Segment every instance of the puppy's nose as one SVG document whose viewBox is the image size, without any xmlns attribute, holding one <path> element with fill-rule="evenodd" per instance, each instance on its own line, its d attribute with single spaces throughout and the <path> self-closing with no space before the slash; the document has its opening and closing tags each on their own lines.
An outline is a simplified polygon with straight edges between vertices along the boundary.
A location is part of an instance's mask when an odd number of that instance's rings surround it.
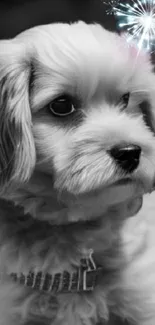
<svg viewBox="0 0 155 325">
<path fill-rule="evenodd" d="M 114 158 L 117 163 L 125 172 L 130 173 L 134 171 L 138 167 L 140 159 L 141 152 L 141 148 L 139 146 L 135 145 L 128 145 L 126 146 L 118 146 L 114 147 L 110 150 L 110 154 L 112 158 Z"/>
</svg>

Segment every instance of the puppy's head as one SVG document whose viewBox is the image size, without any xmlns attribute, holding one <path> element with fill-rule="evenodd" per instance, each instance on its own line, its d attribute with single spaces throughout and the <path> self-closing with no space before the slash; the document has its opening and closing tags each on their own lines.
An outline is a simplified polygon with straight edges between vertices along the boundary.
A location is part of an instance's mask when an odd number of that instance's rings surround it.
<svg viewBox="0 0 155 325">
<path fill-rule="evenodd" d="M 98 25 L 88 25 L 81 22 L 72 25 L 58 24 L 36 27 L 21 34 L 12 41 L 1 41 L 0 47 L 0 151 L 1 185 L 18 184 L 28 181 L 35 169 L 52 177 L 51 178 L 56 191 L 66 191 L 73 194 L 79 195 L 117 185 L 121 186 L 125 184 L 137 191 L 136 183 L 146 192 L 152 187 L 155 171 L 155 143 L 154 139 L 155 123 L 155 77 L 148 57 L 126 44 L 123 38 L 107 31 Z"/>
</svg>

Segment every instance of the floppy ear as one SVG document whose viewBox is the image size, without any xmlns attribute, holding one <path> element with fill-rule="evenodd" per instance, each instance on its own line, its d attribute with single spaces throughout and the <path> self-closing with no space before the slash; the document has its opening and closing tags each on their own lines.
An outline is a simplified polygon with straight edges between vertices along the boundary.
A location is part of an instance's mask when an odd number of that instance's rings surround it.
<svg viewBox="0 0 155 325">
<path fill-rule="evenodd" d="M 140 106 L 141 112 L 143 113 L 143 117 L 146 124 L 150 129 L 153 133 L 155 136 L 155 75 L 153 71 L 153 65 L 152 67 L 152 71 L 149 72 L 149 74 L 146 79 L 146 87 L 145 99 L 142 100 L 139 106 Z"/>
<path fill-rule="evenodd" d="M 32 125 L 29 95 L 29 83 L 31 71 L 30 70 L 31 65 L 29 61 L 29 56 L 23 44 L 19 44 L 16 40 L 10 41 L 1 41 L 0 44 L 0 187 L 3 191 L 7 187 L 13 184 L 17 185 L 28 180 L 33 170 L 35 163 L 35 149 L 32 131 Z"/>
<path fill-rule="evenodd" d="M 134 68 L 137 69 L 139 78 L 138 82 L 140 85 L 141 100 L 139 106 L 143 114 L 144 120 L 146 124 L 155 135 L 155 72 L 154 65 L 151 59 L 151 54 L 147 51 L 143 49 L 139 49 L 135 41 L 131 42 L 127 42 L 128 36 L 126 33 L 122 33 L 120 39 L 121 41 L 122 51 L 128 50 L 129 56 L 133 63 Z"/>
</svg>

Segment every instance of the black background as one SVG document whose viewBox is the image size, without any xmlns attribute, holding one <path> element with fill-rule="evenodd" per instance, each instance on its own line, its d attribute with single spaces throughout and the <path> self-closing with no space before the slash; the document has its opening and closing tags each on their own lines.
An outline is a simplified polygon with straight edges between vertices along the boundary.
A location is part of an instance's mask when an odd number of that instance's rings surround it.
<svg viewBox="0 0 155 325">
<path fill-rule="evenodd" d="M 112 30 L 116 30 L 115 20 L 113 16 L 107 16 L 105 10 L 108 8 L 103 4 L 102 0 L 9 0 L 0 0 L 0 37 L 1 39 L 13 37 L 22 31 L 28 28 L 32 27 L 36 25 L 44 24 L 61 21 L 64 22 L 68 22 L 80 20 L 83 20 L 87 22 L 97 22 L 101 24 L 105 27 Z"/>
</svg>

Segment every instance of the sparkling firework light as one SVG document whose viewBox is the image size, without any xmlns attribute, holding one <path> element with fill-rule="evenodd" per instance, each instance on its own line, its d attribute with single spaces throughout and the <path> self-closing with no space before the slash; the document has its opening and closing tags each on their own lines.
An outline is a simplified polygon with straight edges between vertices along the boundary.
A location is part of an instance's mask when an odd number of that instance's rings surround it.
<svg viewBox="0 0 155 325">
<path fill-rule="evenodd" d="M 113 15 L 116 7 L 119 5 L 120 0 L 110 0 L 108 1 L 102 1 L 104 5 L 108 6 L 107 7 L 106 11 L 107 15 Z"/>
<path fill-rule="evenodd" d="M 119 1 L 116 5 L 110 1 L 109 5 L 112 6 L 112 13 L 116 16 L 118 23 L 118 28 L 126 32 L 127 32 L 127 39 L 130 43 L 133 41 L 137 43 L 139 49 L 143 48 L 151 52 L 155 51 L 155 0 L 132 0 L 130 1 Z"/>
</svg>

